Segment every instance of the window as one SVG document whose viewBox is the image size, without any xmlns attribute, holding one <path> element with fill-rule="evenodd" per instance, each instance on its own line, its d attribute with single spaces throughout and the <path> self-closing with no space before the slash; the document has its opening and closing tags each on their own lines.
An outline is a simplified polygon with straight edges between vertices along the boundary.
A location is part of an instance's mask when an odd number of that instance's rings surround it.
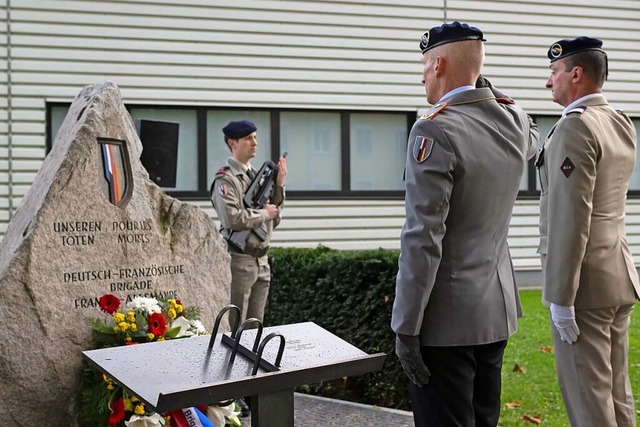
<svg viewBox="0 0 640 427">
<path fill-rule="evenodd" d="M 350 119 L 351 139 L 351 155 L 350 162 L 351 188 L 355 190 L 368 190 L 372 189 L 401 191 L 405 188 L 402 180 L 406 159 L 406 149 L 408 136 L 406 118 L 402 116 L 377 114 L 352 114 Z"/>
<path fill-rule="evenodd" d="M 129 106 L 129 110 L 133 120 L 154 120 L 179 124 L 176 177 L 175 187 L 162 187 L 170 194 L 177 197 L 199 199 L 208 198 L 208 191 L 216 171 L 223 165 L 230 153 L 224 141 L 222 129 L 230 120 L 247 119 L 256 123 L 259 147 L 258 154 L 252 163 L 258 168 L 267 158 L 276 161 L 281 153 L 288 152 L 287 196 L 294 199 L 315 198 L 372 198 L 403 199 L 404 184 L 402 180 L 405 163 L 408 134 L 415 120 L 415 113 L 403 112 L 383 112 L 227 109 Z M 528 163 L 520 183 L 520 198 L 538 198 L 540 189 L 538 175 L 532 158 Z M 68 105 L 50 104 L 48 108 L 47 148 L 50 148 L 68 110 Z M 536 116 L 535 120 L 540 130 L 540 144 L 544 143 L 549 132 L 560 116 Z M 631 182 L 628 195 L 640 197 L 640 149 Z M 640 131 L 640 119 L 633 119 L 636 131 Z"/>
<path fill-rule="evenodd" d="M 158 108 L 146 108 L 132 107 L 129 112 L 135 124 L 140 120 L 147 120 L 176 123 L 179 125 L 178 130 L 178 140 L 177 159 L 174 160 L 176 169 L 176 183 L 175 187 L 164 187 L 166 191 L 193 192 L 198 190 L 198 170 L 192 166 L 197 164 L 198 155 L 197 136 L 197 123 L 196 110 L 192 109 Z M 143 151 L 151 148 L 147 145 L 143 145 Z"/>
<path fill-rule="evenodd" d="M 162 188 L 173 196 L 196 199 L 208 198 L 209 187 L 217 170 L 224 165 L 230 152 L 224 141 L 222 129 L 230 120 L 247 119 L 257 124 L 258 156 L 251 162 L 258 168 L 267 158 L 276 161 L 281 153 L 287 152 L 287 193 L 289 198 L 380 198 L 403 199 L 403 174 L 408 134 L 415 119 L 415 113 L 403 112 L 370 112 L 245 109 L 232 109 L 144 106 L 135 105 L 127 107 L 134 121 L 141 128 L 140 123 L 163 122 L 175 131 L 176 125 L 178 129 L 175 183 Z M 67 112 L 69 105 L 49 104 L 48 109 L 48 146 L 49 150 Z M 164 164 L 160 160 L 158 168 L 163 168 Z M 163 144 L 159 136 L 158 144 Z"/>
<path fill-rule="evenodd" d="M 343 190 L 341 177 L 342 165 L 342 150 L 341 117 L 340 113 L 326 112 L 311 113 L 305 112 L 281 112 L 280 117 L 280 130 L 281 152 L 288 152 L 287 163 L 288 174 L 287 181 L 287 192 L 294 191 L 338 191 Z"/>
</svg>

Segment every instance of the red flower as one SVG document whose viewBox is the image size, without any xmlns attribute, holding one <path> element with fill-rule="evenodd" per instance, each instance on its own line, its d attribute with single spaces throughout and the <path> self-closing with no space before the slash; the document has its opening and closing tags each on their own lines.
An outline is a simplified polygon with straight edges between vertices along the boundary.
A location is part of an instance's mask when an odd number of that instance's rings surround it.
<svg viewBox="0 0 640 427">
<path fill-rule="evenodd" d="M 176 304 L 183 305 L 180 299 L 176 299 Z"/>
<path fill-rule="evenodd" d="M 166 323 L 164 318 L 162 314 L 158 313 L 153 313 L 148 316 L 147 322 L 148 320 L 148 331 L 156 336 L 162 336 L 166 329 Z"/>
<path fill-rule="evenodd" d="M 110 407 L 112 412 L 107 421 L 107 425 L 117 425 L 124 419 L 125 415 L 124 403 L 124 399 L 122 397 L 114 402 L 110 402 Z"/>
<path fill-rule="evenodd" d="M 116 312 L 120 306 L 120 302 L 119 298 L 114 295 L 110 294 L 106 294 L 99 298 L 99 305 L 102 310 L 107 313 L 112 314 Z"/>
</svg>

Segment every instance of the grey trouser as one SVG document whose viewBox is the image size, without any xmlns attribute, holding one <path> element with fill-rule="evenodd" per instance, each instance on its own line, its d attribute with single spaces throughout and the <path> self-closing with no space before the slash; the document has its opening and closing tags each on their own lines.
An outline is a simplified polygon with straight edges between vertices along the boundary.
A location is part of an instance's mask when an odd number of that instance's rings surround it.
<svg viewBox="0 0 640 427">
<path fill-rule="evenodd" d="M 255 318 L 263 322 L 264 315 L 264 311 L 268 296 L 270 281 L 270 268 L 267 255 L 258 258 L 242 254 L 231 252 L 231 271 L 232 277 L 230 302 L 239 308 L 241 315 L 240 324 L 245 320 L 249 318 Z M 235 311 L 230 311 L 229 325 L 233 327 L 235 320 Z"/>
</svg>

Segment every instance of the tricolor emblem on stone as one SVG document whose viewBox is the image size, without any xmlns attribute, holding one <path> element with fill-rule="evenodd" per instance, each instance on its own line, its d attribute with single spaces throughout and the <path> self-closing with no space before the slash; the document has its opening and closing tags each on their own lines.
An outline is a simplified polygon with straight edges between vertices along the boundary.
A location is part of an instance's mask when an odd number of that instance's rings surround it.
<svg viewBox="0 0 640 427">
<path fill-rule="evenodd" d="M 130 197 L 132 190 L 132 182 L 128 158 L 124 141 L 112 139 L 105 139 L 99 138 L 103 174 L 105 192 L 111 203 L 117 206 L 123 206 Z"/>
</svg>

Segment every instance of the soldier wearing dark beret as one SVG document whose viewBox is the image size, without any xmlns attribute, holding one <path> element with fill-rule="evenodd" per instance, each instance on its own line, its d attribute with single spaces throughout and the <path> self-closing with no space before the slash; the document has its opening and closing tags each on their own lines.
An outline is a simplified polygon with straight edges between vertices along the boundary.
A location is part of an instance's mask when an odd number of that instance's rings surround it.
<svg viewBox="0 0 640 427">
<path fill-rule="evenodd" d="M 527 160 L 533 156 L 538 139 L 537 128 L 529 116 L 512 100 L 496 89 L 480 73 L 484 59 L 484 36 L 481 30 L 463 23 L 454 22 L 432 28 L 421 37 L 419 47 L 422 53 L 423 73 L 422 80 L 431 109 L 414 124 L 408 142 L 405 180 L 406 198 L 406 217 L 401 236 L 401 248 L 391 326 L 396 334 L 396 352 L 410 381 L 410 394 L 416 426 L 496 426 L 500 415 L 501 373 L 502 357 L 508 338 L 516 331 L 520 305 L 507 239 L 511 215 Z"/>
<path fill-rule="evenodd" d="M 222 235 L 227 239 L 232 231 L 239 231 L 260 228 L 260 233 L 249 233 L 245 248 L 241 250 L 229 241 L 228 247 L 231 255 L 231 271 L 232 277 L 230 302 L 240 308 L 240 323 L 249 318 L 255 318 L 262 321 L 269 291 L 271 272 L 268 260 L 268 250 L 273 229 L 280 223 L 285 195 L 284 188 L 287 172 L 285 157 L 280 157 L 278 164 L 278 173 L 273 195 L 263 209 L 250 209 L 243 204 L 243 197 L 257 172 L 249 161 L 256 156 L 258 146 L 256 125 L 248 120 L 230 121 L 223 129 L 224 139 L 231 152 L 231 156 L 226 160 L 226 164 L 217 171 L 211 189 L 211 198 L 220 222 Z M 244 416 L 248 415 L 248 408 L 243 400 L 238 400 Z M 230 313 L 230 323 L 237 321 L 233 309 Z M 258 235 L 267 237 L 263 240 Z"/>
<path fill-rule="evenodd" d="M 590 37 L 558 40 L 547 51 L 551 72 L 545 86 L 551 90 L 553 101 L 564 107 L 562 116 L 549 133 L 536 161 L 541 185 L 540 210 L 540 253 L 544 278 L 543 298 L 550 311 L 557 374 L 566 409 L 572 426 L 635 426 L 634 402 L 628 376 L 628 339 L 627 332 L 634 303 L 640 293 L 639 280 L 626 238 L 624 221 L 627 190 L 636 159 L 636 130 L 629 117 L 609 105 L 601 90 L 608 73 L 607 56 L 602 48 L 603 41 Z"/>
</svg>

